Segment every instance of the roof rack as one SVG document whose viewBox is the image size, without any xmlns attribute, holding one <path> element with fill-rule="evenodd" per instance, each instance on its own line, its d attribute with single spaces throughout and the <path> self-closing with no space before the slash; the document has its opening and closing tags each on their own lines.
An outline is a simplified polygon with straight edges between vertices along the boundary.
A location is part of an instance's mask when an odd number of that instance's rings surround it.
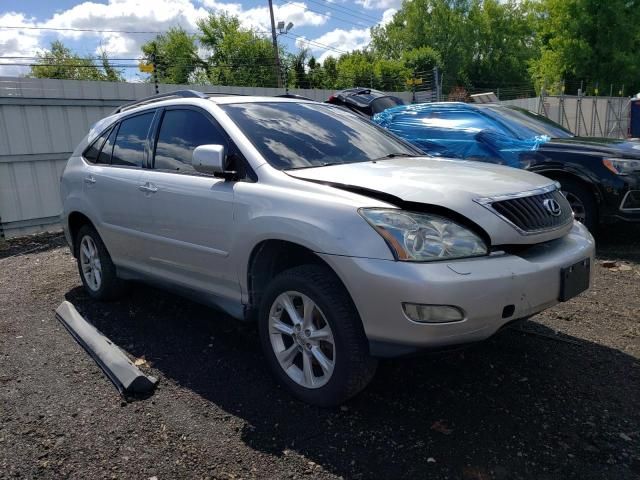
<svg viewBox="0 0 640 480">
<path fill-rule="evenodd" d="M 199 91 L 184 89 L 186 90 L 179 90 L 158 94 L 125 104 L 117 108 L 112 114 L 116 114 L 136 107 L 171 98 L 206 98 L 210 95 Z"/>
<path fill-rule="evenodd" d="M 204 92 L 204 93 L 207 98 L 210 97 L 214 97 L 233 96 L 247 96 L 246 94 L 236 93 L 213 92 Z"/>
</svg>

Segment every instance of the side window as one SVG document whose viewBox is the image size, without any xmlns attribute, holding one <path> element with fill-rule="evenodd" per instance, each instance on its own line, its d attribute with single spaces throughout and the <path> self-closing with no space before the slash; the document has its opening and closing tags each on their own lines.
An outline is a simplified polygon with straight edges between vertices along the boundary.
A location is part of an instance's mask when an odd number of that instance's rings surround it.
<svg viewBox="0 0 640 480">
<path fill-rule="evenodd" d="M 117 124 L 111 131 L 100 152 L 97 163 L 102 164 L 111 164 L 111 158 L 116 134 L 118 130 Z"/>
<path fill-rule="evenodd" d="M 150 125 L 153 118 L 154 112 L 147 113 L 124 119 L 121 123 L 117 133 L 114 144 L 111 165 L 120 165 L 142 167 L 144 162 L 146 141 Z"/>
<path fill-rule="evenodd" d="M 202 113 L 187 109 L 166 110 L 159 130 L 154 159 L 154 169 L 177 171 L 193 171 L 192 162 L 193 151 L 197 146 L 209 144 L 219 144 L 227 146 L 228 142 L 222 132 Z"/>
<path fill-rule="evenodd" d="M 99 163 L 97 162 L 100 152 L 100 151 L 112 129 L 113 128 L 109 128 L 98 137 L 85 151 L 83 155 L 86 160 L 91 163 Z"/>
</svg>

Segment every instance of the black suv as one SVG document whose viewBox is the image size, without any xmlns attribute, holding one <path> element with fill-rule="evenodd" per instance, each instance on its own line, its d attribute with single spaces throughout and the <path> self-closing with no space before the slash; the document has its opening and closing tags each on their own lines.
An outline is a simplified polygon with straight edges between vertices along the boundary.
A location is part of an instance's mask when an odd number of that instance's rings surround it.
<svg viewBox="0 0 640 480">
<path fill-rule="evenodd" d="M 390 95 L 380 91 L 368 88 L 351 88 L 337 92 L 329 97 L 326 103 L 343 106 L 355 112 L 370 118 L 374 115 L 392 107 L 406 105 L 405 101 L 398 97 Z"/>
</svg>

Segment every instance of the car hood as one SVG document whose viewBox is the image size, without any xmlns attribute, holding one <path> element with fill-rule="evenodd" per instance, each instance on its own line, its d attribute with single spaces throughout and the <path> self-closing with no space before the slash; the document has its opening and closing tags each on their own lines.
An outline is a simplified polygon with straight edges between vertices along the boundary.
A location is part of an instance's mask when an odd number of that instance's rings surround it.
<svg viewBox="0 0 640 480">
<path fill-rule="evenodd" d="M 427 157 L 411 157 L 368 162 L 345 164 L 286 171 L 286 173 L 296 178 L 322 183 L 338 188 L 342 188 L 397 204 L 394 200 L 435 206 L 450 210 L 467 218 L 482 228 L 492 240 L 492 244 L 512 244 L 535 243 L 558 237 L 567 232 L 547 232 L 536 235 L 521 235 L 507 222 L 490 210 L 473 200 L 531 191 L 549 186 L 554 182 L 542 176 L 523 170 L 497 165 L 478 162 Z"/>
<path fill-rule="evenodd" d="M 598 155 L 605 157 L 609 156 L 613 157 L 640 158 L 640 141 L 634 140 L 603 138 L 591 137 L 571 137 L 567 138 L 554 138 L 539 146 L 540 151 L 575 151 Z"/>
</svg>

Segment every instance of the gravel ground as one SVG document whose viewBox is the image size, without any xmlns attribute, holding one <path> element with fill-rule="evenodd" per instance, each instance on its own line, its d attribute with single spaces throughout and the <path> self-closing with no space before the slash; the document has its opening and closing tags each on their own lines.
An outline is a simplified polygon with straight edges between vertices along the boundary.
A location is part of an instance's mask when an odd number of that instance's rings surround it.
<svg viewBox="0 0 640 480">
<path fill-rule="evenodd" d="M 460 351 L 383 362 L 370 388 L 341 408 L 327 411 L 295 402 L 269 378 L 254 328 L 229 321 L 219 312 L 152 288 L 134 285 L 126 299 L 112 303 L 94 303 L 82 291 L 74 262 L 58 234 L 11 242 L 0 251 L 0 478 L 158 478 L 318 478 L 581 479 L 640 479 L 640 228 L 623 227 L 617 235 L 600 235 L 594 286 L 588 293 L 547 311 L 517 329 L 508 329 L 486 342 Z M 156 393 L 148 399 L 124 402 L 106 377 L 54 317 L 54 309 L 66 297 L 85 317 L 133 357 L 146 359 L 143 369 L 161 379 Z"/>
</svg>

